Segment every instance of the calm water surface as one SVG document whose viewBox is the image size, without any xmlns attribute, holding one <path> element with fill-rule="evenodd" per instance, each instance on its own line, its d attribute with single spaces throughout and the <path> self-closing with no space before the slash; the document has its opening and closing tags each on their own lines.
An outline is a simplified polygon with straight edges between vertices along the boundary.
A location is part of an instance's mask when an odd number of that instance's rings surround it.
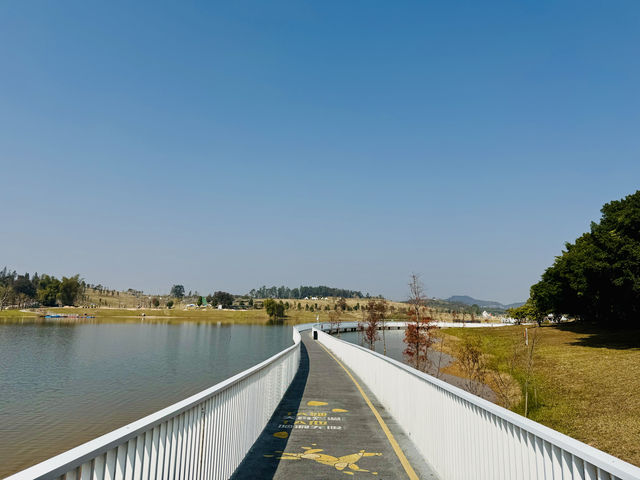
<svg viewBox="0 0 640 480">
<path fill-rule="evenodd" d="M 469 381 L 465 379 L 449 374 L 438 371 L 438 365 L 442 370 L 452 363 L 456 359 L 440 350 L 437 343 L 428 352 L 428 356 L 430 360 L 430 366 L 426 369 L 426 373 L 437 377 L 450 384 L 468 391 Z M 385 331 L 387 356 L 408 365 L 413 366 L 403 354 L 407 344 L 403 342 L 405 330 L 392 330 Z M 473 381 L 476 386 L 474 393 L 487 400 L 492 402 L 497 403 L 497 396 L 488 385 L 479 384 Z M 365 346 L 363 339 L 363 334 L 359 332 L 345 332 L 340 334 L 342 339 L 349 342 L 363 346 Z M 376 352 L 383 353 L 384 347 L 382 336 L 382 332 L 379 332 L 379 337 L 374 346 Z"/>
<path fill-rule="evenodd" d="M 43 460 L 169 405 L 248 368 L 291 345 L 291 327 L 277 326 L 194 323 L 104 323 L 4 322 L 0 321 L 0 478 Z"/>
<path fill-rule="evenodd" d="M 403 352 L 406 347 L 403 341 L 405 332 L 402 330 L 389 330 L 384 332 L 386 340 L 386 344 L 387 356 L 404 363 L 406 360 L 403 355 Z M 341 339 L 362 346 L 367 346 L 364 341 L 364 334 L 361 332 L 343 332 L 339 334 Z M 384 350 L 382 331 L 379 331 L 379 336 L 375 343 L 374 347 L 375 351 L 382 354 Z"/>
</svg>

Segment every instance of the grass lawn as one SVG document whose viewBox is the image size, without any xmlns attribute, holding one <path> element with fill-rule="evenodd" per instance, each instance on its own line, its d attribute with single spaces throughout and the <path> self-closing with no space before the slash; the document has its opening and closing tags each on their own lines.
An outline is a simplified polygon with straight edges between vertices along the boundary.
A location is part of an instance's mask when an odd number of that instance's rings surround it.
<svg viewBox="0 0 640 480">
<path fill-rule="evenodd" d="M 133 309 L 101 308 L 92 308 L 67 307 L 63 308 L 47 308 L 37 312 L 24 312 L 17 310 L 6 310 L 0 311 L 0 320 L 5 319 L 9 320 L 30 317 L 34 318 L 45 312 L 50 313 L 71 314 L 95 316 L 97 321 L 127 321 L 134 320 L 139 321 L 144 312 L 146 320 L 224 322 L 222 323 L 250 323 L 265 324 L 269 323 L 269 318 L 264 309 L 244 311 L 240 310 L 194 309 L 190 310 L 180 309 L 153 308 Z M 283 323 L 289 325 L 315 322 L 318 314 L 320 322 L 328 322 L 328 311 L 311 312 L 305 310 L 289 309 Z M 362 317 L 360 312 L 345 312 L 342 318 L 343 321 L 355 321 Z"/>
<path fill-rule="evenodd" d="M 529 326 L 529 333 L 536 329 L 539 335 L 534 360 L 534 371 L 537 399 L 529 413 L 529 418 L 636 465 L 640 466 L 640 330 L 609 333 L 595 328 L 573 323 L 545 326 L 538 329 Z M 503 369 L 513 355 L 514 343 L 523 344 L 523 326 L 498 328 L 447 329 L 442 332 L 461 340 L 465 337 L 476 337 L 494 368 Z M 523 382 L 522 367 L 513 372 L 518 381 Z M 521 401 L 513 410 L 523 414 L 523 405 Z"/>
<path fill-rule="evenodd" d="M 15 309 L 6 309 L 4 310 L 0 310 L 0 319 L 11 319 L 30 318 L 34 318 L 38 316 L 37 312 L 27 311 L 23 311 Z"/>
</svg>

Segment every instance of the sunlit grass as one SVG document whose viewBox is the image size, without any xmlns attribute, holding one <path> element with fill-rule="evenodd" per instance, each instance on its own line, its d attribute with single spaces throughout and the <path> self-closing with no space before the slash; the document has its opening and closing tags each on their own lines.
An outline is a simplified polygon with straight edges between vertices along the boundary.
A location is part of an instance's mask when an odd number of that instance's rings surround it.
<svg viewBox="0 0 640 480">
<path fill-rule="evenodd" d="M 18 318 L 29 317 L 34 318 L 47 313 L 74 315 L 85 315 L 95 317 L 95 321 L 107 321 L 111 322 L 136 320 L 143 318 L 148 320 L 189 321 L 236 323 L 269 324 L 269 318 L 264 309 L 233 310 L 201 309 L 173 309 L 161 308 L 155 309 L 151 308 L 133 309 L 64 307 L 66 308 L 47 308 L 36 311 L 24 312 L 17 310 L 5 310 L 0 312 L 0 318 Z M 323 310 L 314 312 L 292 308 L 286 311 L 286 316 L 281 322 L 285 324 L 292 324 L 311 323 L 317 321 L 328 322 L 328 311 Z M 359 312 L 344 312 L 342 321 L 355 321 L 362 317 Z"/>
<path fill-rule="evenodd" d="M 14 309 L 6 309 L 4 310 L 0 310 L 0 318 L 14 319 L 19 318 L 36 317 L 39 315 L 35 312 L 29 311 L 25 311 Z"/>
<path fill-rule="evenodd" d="M 636 465 L 640 464 L 640 330 L 611 333 L 574 324 L 565 324 L 558 326 L 544 326 L 539 329 L 539 342 L 536 352 L 534 371 L 538 397 L 530 412 L 530 418 L 543 424 Z M 512 355 L 514 343 L 523 343 L 523 326 L 501 328 L 463 329 L 447 329 L 445 333 L 459 338 L 474 336 L 480 339 L 483 351 L 491 357 L 494 367 L 505 366 Z M 515 374 L 516 380 L 523 381 L 523 372 L 520 367 Z M 521 402 L 514 410 L 522 413 L 523 407 Z"/>
</svg>

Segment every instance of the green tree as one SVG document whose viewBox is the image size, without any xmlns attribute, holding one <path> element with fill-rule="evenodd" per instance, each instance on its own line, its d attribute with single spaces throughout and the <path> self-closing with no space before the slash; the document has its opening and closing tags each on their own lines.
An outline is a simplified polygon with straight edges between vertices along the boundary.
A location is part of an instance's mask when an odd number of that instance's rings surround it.
<svg viewBox="0 0 640 480">
<path fill-rule="evenodd" d="M 202 306 L 203 303 L 202 296 L 198 296 L 196 302 L 197 306 Z"/>
<path fill-rule="evenodd" d="M 269 298 L 265 299 L 263 304 L 266 311 L 269 317 L 274 320 L 284 318 L 285 307 L 282 301 L 277 302 L 273 299 Z"/>
<path fill-rule="evenodd" d="M 9 299 L 12 294 L 12 290 L 10 286 L 6 285 L 0 284 L 0 310 L 3 310 Z"/>
<path fill-rule="evenodd" d="M 567 243 L 563 252 L 544 273 L 540 281 L 531 287 L 531 300 L 541 314 L 568 314 L 582 320 L 604 324 L 612 327 L 629 326 L 640 317 L 640 190 L 624 198 L 606 204 L 601 208 L 602 216 L 599 223 L 592 222 L 590 231 L 581 236 L 573 243 Z"/>
<path fill-rule="evenodd" d="M 153 297 L 152 301 L 152 305 L 156 308 L 158 308 L 160 303 L 159 299 L 157 297 Z"/>
<path fill-rule="evenodd" d="M 22 295 L 27 298 L 35 298 L 36 294 L 36 288 L 31 281 L 28 273 L 24 274 L 17 277 L 13 284 L 13 289 L 15 293 Z"/>
<path fill-rule="evenodd" d="M 176 298 L 181 299 L 184 297 L 185 293 L 185 289 L 183 285 L 173 285 L 171 289 L 170 294 L 171 296 Z"/>
<path fill-rule="evenodd" d="M 210 303 L 215 306 L 220 305 L 224 308 L 228 308 L 232 306 L 234 301 L 234 297 L 231 293 L 220 291 L 216 291 L 211 298 Z"/>
<path fill-rule="evenodd" d="M 166 303 L 167 308 L 170 309 L 173 307 L 174 303 L 174 301 L 172 300 L 168 300 Z"/>
<path fill-rule="evenodd" d="M 45 274 L 41 276 L 39 286 L 37 292 L 37 298 L 41 305 L 49 307 L 57 306 L 58 297 L 60 290 L 60 281 L 54 277 Z"/>
<path fill-rule="evenodd" d="M 530 298 L 526 303 L 519 307 L 507 309 L 507 315 L 512 318 L 516 319 L 518 323 L 522 323 L 524 321 L 536 321 L 539 326 L 542 322 L 545 313 L 540 312 L 534 303 Z"/>
<path fill-rule="evenodd" d="M 58 299 L 62 305 L 74 305 L 76 301 L 82 290 L 79 275 L 77 275 L 68 278 L 64 276 L 60 284 L 60 288 L 58 296 Z"/>
</svg>

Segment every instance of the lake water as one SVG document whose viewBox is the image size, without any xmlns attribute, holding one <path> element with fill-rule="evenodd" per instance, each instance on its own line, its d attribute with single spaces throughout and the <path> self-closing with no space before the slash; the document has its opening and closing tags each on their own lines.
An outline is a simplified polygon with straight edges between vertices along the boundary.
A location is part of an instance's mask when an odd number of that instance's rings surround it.
<svg viewBox="0 0 640 480">
<path fill-rule="evenodd" d="M 406 347 L 403 341 L 404 335 L 405 334 L 404 329 L 399 330 L 392 330 L 384 331 L 386 342 L 386 355 L 401 362 L 405 362 L 403 352 Z M 364 334 L 361 332 L 342 332 L 339 337 L 343 340 L 363 346 L 368 346 L 364 340 Z M 378 331 L 378 338 L 375 343 L 374 346 L 375 351 L 382 354 L 384 352 L 383 335 L 383 331 Z"/>
<path fill-rule="evenodd" d="M 445 353 L 438 347 L 440 343 L 436 343 L 428 350 L 428 357 L 430 361 L 430 365 L 426 368 L 426 373 L 436 377 L 450 384 L 468 391 L 470 382 L 474 386 L 473 393 L 487 400 L 496 403 L 498 398 L 488 385 L 485 385 L 446 373 L 441 372 L 456 359 L 452 356 Z M 382 330 L 379 332 L 379 336 L 374 345 L 375 351 L 382 354 L 384 351 L 384 343 L 386 343 L 386 355 L 391 358 L 411 366 L 413 366 L 406 358 L 403 353 L 407 346 L 403 341 L 405 332 L 402 330 L 390 330 L 385 332 L 385 342 L 383 342 Z M 341 339 L 362 346 L 366 346 L 362 332 L 345 332 L 340 334 Z"/>
<path fill-rule="evenodd" d="M 258 363 L 292 344 L 291 327 L 281 326 L 215 324 L 190 322 L 158 323 L 149 320 L 127 323 L 70 323 L 31 321 L 20 322 L 0 320 L 0 478 L 6 476 L 183 399 Z"/>
</svg>

